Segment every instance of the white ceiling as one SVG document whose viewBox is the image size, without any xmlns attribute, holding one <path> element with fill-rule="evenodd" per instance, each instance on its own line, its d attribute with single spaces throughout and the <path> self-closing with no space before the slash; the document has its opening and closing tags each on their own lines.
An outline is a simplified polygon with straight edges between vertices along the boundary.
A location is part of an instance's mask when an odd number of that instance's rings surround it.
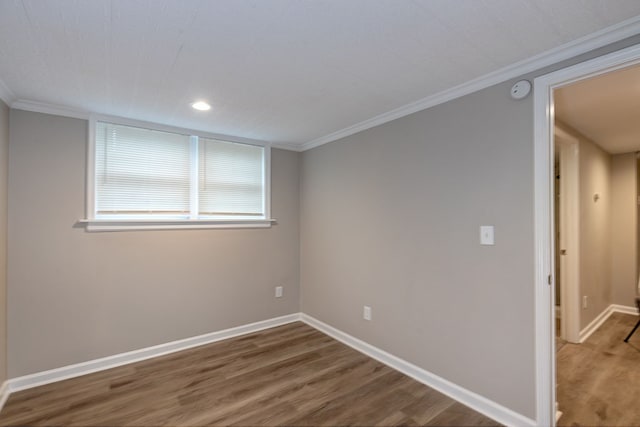
<svg viewBox="0 0 640 427">
<path fill-rule="evenodd" d="M 640 66 L 634 66 L 578 82 L 561 88 L 555 91 L 554 96 L 556 117 L 560 120 L 591 139 L 607 151 L 614 154 L 640 151 Z"/>
<path fill-rule="evenodd" d="M 640 0 L 329 0 L 319 1 L 299 0 L 111 0 L 0 0 L 0 94 L 10 104 L 23 100 L 68 107 L 72 109 L 119 116 L 299 147 L 325 141 L 356 124 L 425 99 L 640 14 Z M 194 112 L 189 104 L 197 99 L 206 99 L 214 106 L 208 113 Z"/>
</svg>

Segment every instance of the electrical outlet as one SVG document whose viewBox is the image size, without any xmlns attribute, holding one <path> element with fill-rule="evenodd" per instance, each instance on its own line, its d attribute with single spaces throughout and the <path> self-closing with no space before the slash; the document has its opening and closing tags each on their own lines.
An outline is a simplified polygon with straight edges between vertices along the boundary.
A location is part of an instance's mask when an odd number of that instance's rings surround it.
<svg viewBox="0 0 640 427">
<path fill-rule="evenodd" d="M 364 319 L 369 321 L 372 320 L 372 310 L 370 306 L 364 306 L 363 311 L 363 317 Z"/>
<path fill-rule="evenodd" d="M 278 286 L 276 287 L 275 288 L 275 296 L 276 298 L 280 298 L 283 297 L 283 286 Z"/>
<path fill-rule="evenodd" d="M 583 309 L 587 309 L 588 305 L 588 296 L 586 295 L 583 296 L 582 307 Z"/>
</svg>

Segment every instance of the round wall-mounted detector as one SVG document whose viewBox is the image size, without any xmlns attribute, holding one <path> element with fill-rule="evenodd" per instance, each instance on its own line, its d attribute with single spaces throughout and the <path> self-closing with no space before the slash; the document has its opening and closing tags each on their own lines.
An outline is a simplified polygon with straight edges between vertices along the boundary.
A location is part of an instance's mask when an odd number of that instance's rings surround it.
<svg viewBox="0 0 640 427">
<path fill-rule="evenodd" d="M 511 89 L 510 94 L 512 98 L 517 100 L 525 98 L 529 94 L 531 90 L 531 83 L 526 80 L 520 80 L 513 85 Z"/>
</svg>

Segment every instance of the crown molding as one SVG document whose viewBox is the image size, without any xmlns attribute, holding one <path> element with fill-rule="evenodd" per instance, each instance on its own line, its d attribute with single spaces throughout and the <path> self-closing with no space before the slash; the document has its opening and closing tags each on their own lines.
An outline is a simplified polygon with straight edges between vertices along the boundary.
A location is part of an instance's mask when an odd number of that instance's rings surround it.
<svg viewBox="0 0 640 427">
<path fill-rule="evenodd" d="M 69 107 L 28 100 L 20 99 L 15 101 L 11 104 L 11 108 L 21 110 L 41 113 L 88 120 L 91 114 L 90 112 Z"/>
<path fill-rule="evenodd" d="M 334 132 L 302 144 L 301 151 L 305 151 L 337 140 L 391 121 L 443 103 L 540 69 L 577 56 L 632 36 L 640 34 L 640 16 L 636 16 L 552 49 L 487 74 L 454 87 L 384 113 Z"/>
<path fill-rule="evenodd" d="M 80 119 L 89 120 L 93 117 L 107 119 L 114 119 L 150 124 L 152 123 L 118 117 L 98 114 L 87 111 L 64 106 L 45 103 L 36 101 L 20 99 L 15 101 L 9 105 L 14 109 L 60 116 Z M 200 133 L 204 132 L 203 136 L 213 137 L 235 142 L 256 143 L 269 145 L 270 147 L 292 151 L 300 152 L 302 147 L 298 144 L 273 142 L 239 137 L 235 136 L 212 133 L 197 129 L 181 129 Z"/>
<path fill-rule="evenodd" d="M 454 87 L 429 96 L 323 136 L 301 144 L 278 142 L 271 142 L 270 147 L 299 152 L 305 151 L 349 136 L 394 120 L 432 107 L 540 69 L 577 56 L 612 43 L 640 34 L 640 15 L 617 24 L 587 35 L 568 43 L 487 74 Z M 8 87 L 0 78 L 0 97 L 10 108 L 82 119 L 89 119 L 92 113 L 88 111 L 80 110 L 69 107 L 22 99 L 17 99 L 14 93 Z"/>
<path fill-rule="evenodd" d="M 300 144 L 288 143 L 274 142 L 269 145 L 273 148 L 286 150 L 291 151 L 299 152 L 303 151 L 302 145 Z"/>
<path fill-rule="evenodd" d="M 13 102 L 14 102 L 16 98 L 15 95 L 11 89 L 6 85 L 2 79 L 0 79 L 0 100 L 2 100 L 7 106 L 11 106 Z"/>
</svg>

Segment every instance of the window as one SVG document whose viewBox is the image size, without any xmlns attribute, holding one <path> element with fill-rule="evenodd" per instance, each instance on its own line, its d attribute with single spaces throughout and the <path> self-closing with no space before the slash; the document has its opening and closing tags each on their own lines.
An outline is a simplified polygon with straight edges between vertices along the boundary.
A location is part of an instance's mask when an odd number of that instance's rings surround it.
<svg viewBox="0 0 640 427">
<path fill-rule="evenodd" d="M 227 141 L 164 127 L 135 126 L 107 121 L 94 120 L 91 127 L 89 171 L 87 228 L 91 231 L 123 229 L 140 229 L 269 226 L 269 148 L 262 145 Z"/>
</svg>

